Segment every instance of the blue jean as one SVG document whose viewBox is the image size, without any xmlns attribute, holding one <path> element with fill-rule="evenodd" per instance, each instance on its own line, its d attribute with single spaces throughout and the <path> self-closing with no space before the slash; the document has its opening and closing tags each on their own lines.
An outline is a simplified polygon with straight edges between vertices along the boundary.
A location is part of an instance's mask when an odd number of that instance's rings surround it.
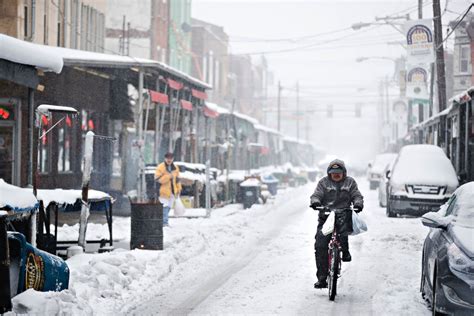
<svg viewBox="0 0 474 316">
<path fill-rule="evenodd" d="M 163 225 L 168 225 L 168 221 L 170 208 L 169 206 L 163 206 Z"/>
</svg>

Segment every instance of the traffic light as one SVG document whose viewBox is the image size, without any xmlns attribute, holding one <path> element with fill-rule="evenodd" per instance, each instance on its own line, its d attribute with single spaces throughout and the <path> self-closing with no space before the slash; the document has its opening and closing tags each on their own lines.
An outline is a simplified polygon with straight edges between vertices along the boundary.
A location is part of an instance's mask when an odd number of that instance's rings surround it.
<svg viewBox="0 0 474 316">
<path fill-rule="evenodd" d="M 327 118 L 332 118 L 333 116 L 333 105 L 328 105 L 327 108 Z"/>
<path fill-rule="evenodd" d="M 355 116 L 358 118 L 362 117 L 361 116 L 361 111 L 362 105 L 360 104 L 355 104 Z"/>
</svg>

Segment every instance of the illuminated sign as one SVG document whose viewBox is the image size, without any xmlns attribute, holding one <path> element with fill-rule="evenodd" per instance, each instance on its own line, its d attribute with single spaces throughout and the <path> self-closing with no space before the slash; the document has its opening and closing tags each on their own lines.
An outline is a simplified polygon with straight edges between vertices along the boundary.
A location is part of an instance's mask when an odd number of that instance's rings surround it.
<svg viewBox="0 0 474 316">
<path fill-rule="evenodd" d="M 0 105 L 0 121 L 4 121 L 6 120 L 10 121 L 14 120 L 14 114 L 13 107 L 10 106 Z"/>
</svg>

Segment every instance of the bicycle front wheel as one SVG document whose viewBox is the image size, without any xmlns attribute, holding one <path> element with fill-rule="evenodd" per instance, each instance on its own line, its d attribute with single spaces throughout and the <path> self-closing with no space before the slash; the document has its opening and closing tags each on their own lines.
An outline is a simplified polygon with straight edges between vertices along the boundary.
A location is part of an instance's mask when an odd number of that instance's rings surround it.
<svg viewBox="0 0 474 316">
<path fill-rule="evenodd" d="M 329 300 L 334 301 L 337 291 L 337 280 L 339 272 L 340 253 L 338 249 L 335 247 L 334 248 L 330 250 L 330 262 L 329 271 L 328 282 L 329 296 Z"/>
</svg>

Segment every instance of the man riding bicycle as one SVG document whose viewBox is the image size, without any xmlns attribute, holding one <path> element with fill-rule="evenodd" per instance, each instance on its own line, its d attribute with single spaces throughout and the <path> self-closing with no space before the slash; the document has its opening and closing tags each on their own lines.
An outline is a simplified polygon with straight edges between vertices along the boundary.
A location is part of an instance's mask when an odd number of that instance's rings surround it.
<svg viewBox="0 0 474 316">
<path fill-rule="evenodd" d="M 359 190 L 356 182 L 353 178 L 346 175 L 347 171 L 343 161 L 336 159 L 330 163 L 327 169 L 327 176 L 323 178 L 319 181 L 315 190 L 311 197 L 311 202 L 310 207 L 316 210 L 319 207 L 323 206 L 332 209 L 343 209 L 350 208 L 352 203 L 356 213 L 361 212 L 364 204 L 363 197 Z M 328 216 L 325 212 L 319 211 L 317 232 L 315 238 L 315 251 L 316 267 L 317 271 L 316 275 L 318 280 L 314 285 L 315 288 L 327 288 L 328 264 L 328 245 L 332 235 L 324 236 L 321 230 Z M 352 212 L 344 212 L 336 217 L 337 232 L 340 232 L 340 238 L 342 249 L 342 261 L 348 262 L 351 261 L 351 255 L 349 251 L 348 234 L 352 232 Z"/>
</svg>

